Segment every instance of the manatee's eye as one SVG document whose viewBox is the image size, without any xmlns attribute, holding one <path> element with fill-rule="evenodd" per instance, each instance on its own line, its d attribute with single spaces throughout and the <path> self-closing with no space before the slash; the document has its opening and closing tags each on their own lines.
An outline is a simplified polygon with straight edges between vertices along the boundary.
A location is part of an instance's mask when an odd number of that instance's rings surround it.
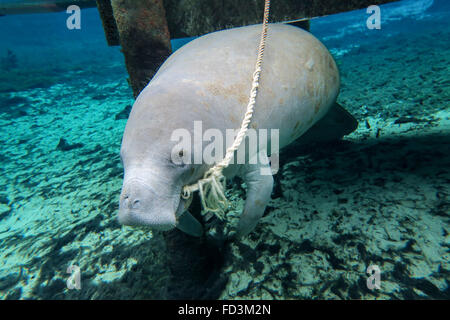
<svg viewBox="0 0 450 320">
<path fill-rule="evenodd" d="M 184 154 L 184 150 L 182 149 L 180 150 L 179 150 L 178 154 L 180 161 L 179 166 L 184 167 L 186 165 L 184 159 L 183 160 Z"/>
<path fill-rule="evenodd" d="M 172 150 L 171 161 L 171 163 L 179 167 L 184 167 L 186 164 L 186 160 L 187 152 L 183 149 L 175 149 L 177 150 Z"/>
</svg>

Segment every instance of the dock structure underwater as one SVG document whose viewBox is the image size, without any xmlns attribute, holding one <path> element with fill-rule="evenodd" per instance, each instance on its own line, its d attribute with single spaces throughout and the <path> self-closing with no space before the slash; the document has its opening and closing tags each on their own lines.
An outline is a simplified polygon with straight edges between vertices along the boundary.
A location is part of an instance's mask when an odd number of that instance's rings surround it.
<svg viewBox="0 0 450 320">
<path fill-rule="evenodd" d="M 88 8 L 97 7 L 101 17 L 106 38 L 109 46 L 121 46 L 129 76 L 129 83 L 136 98 L 172 51 L 170 40 L 176 38 L 193 37 L 220 30 L 254 24 L 259 24 L 262 20 L 264 2 L 255 0 L 242 2 L 238 0 L 191 0 L 187 1 L 171 0 L 29 0 L 22 1 L 10 0 L 0 2 L 0 15 L 53 12 L 66 11 L 69 6 L 76 5 L 82 8 Z M 286 22 L 308 29 L 309 19 L 322 16 L 359 9 L 391 2 L 396 0 L 354 0 L 350 1 L 330 0 L 278 0 L 272 2 L 270 22 Z"/>
</svg>

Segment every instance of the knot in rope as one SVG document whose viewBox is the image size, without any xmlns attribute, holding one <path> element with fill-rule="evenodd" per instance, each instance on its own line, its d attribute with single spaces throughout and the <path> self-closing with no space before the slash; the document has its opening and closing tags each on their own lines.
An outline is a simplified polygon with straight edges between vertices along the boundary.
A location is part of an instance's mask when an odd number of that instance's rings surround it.
<svg viewBox="0 0 450 320">
<path fill-rule="evenodd" d="M 227 150 L 224 159 L 208 170 L 198 182 L 191 185 L 187 185 L 183 187 L 181 195 L 183 199 L 191 199 L 194 191 L 198 191 L 201 199 L 202 207 L 205 212 L 214 212 L 220 219 L 224 219 L 223 215 L 228 203 L 225 193 L 226 183 L 226 179 L 222 172 L 230 164 L 235 152 L 241 144 L 246 134 L 253 115 L 254 108 L 258 91 L 260 74 L 262 70 L 261 66 L 265 47 L 265 43 L 267 36 L 267 28 L 269 16 L 270 4 L 270 0 L 265 0 L 264 16 L 260 41 L 255 69 L 253 76 L 252 88 L 250 92 L 250 96 L 246 112 L 239 131 L 232 145 Z"/>
</svg>

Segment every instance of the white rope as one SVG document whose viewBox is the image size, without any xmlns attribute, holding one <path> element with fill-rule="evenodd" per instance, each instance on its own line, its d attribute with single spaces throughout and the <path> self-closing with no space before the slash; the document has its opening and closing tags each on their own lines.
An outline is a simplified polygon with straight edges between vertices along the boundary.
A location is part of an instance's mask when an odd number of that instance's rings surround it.
<svg viewBox="0 0 450 320">
<path fill-rule="evenodd" d="M 259 81 L 263 56 L 267 34 L 267 28 L 269 16 L 270 0 L 265 0 L 265 4 L 263 24 L 255 70 L 253 77 L 252 88 L 250 92 L 250 96 L 246 112 L 239 131 L 232 146 L 227 149 L 224 159 L 208 170 L 204 175 L 197 183 L 184 186 L 182 192 L 182 198 L 187 199 L 192 197 L 193 192 L 198 191 L 201 199 L 203 210 L 208 211 L 214 212 L 219 218 L 223 219 L 223 211 L 227 204 L 227 200 L 225 194 L 226 180 L 223 174 L 223 170 L 230 164 L 235 152 L 241 144 L 248 130 L 249 125 L 253 115 L 256 98 L 259 86 Z"/>
</svg>

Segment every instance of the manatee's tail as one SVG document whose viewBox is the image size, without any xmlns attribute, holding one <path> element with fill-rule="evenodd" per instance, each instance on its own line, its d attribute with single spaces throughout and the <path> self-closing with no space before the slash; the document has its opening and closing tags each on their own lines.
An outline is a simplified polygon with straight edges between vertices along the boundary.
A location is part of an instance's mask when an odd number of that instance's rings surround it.
<svg viewBox="0 0 450 320">
<path fill-rule="evenodd" d="M 347 111 L 337 103 L 335 103 L 324 117 L 315 124 L 295 142 L 296 144 L 300 143 L 301 145 L 319 142 L 319 143 L 335 141 L 340 139 L 344 136 L 349 134 L 356 130 L 358 126 L 357 120 Z"/>
<path fill-rule="evenodd" d="M 310 20 L 308 19 L 301 19 L 303 20 L 299 20 L 287 23 L 288 25 L 292 25 L 293 26 L 298 27 L 307 31 L 310 31 Z"/>
</svg>

